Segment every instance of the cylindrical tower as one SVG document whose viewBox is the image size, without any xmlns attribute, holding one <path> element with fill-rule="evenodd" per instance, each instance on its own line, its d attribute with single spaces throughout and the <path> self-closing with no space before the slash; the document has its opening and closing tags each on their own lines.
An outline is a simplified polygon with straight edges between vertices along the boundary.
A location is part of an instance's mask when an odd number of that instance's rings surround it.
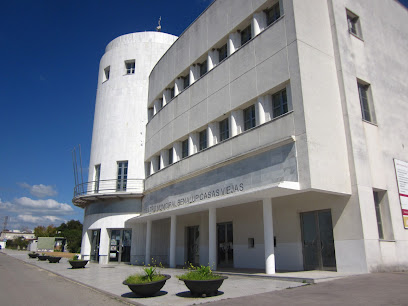
<svg viewBox="0 0 408 306">
<path fill-rule="evenodd" d="M 73 203 L 78 206 L 85 208 L 83 234 L 81 251 L 82 257 L 105 264 L 111 261 L 120 262 L 135 262 L 137 250 L 131 250 L 131 242 L 137 230 L 125 222 L 131 218 L 138 216 L 141 212 L 141 200 L 143 195 L 145 138 L 145 132 L 147 120 L 147 109 L 149 73 L 157 62 L 178 37 L 158 32 L 142 32 L 120 36 L 109 43 L 100 62 L 89 169 L 88 182 L 76 187 Z"/>
</svg>

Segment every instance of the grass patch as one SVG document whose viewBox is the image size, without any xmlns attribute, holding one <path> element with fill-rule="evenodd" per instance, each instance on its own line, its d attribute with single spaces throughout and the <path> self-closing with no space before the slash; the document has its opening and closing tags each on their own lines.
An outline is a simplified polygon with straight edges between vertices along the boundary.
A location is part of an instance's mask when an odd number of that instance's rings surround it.
<svg viewBox="0 0 408 306">
<path fill-rule="evenodd" d="M 133 274 L 135 275 L 131 275 L 127 278 L 126 278 L 125 282 L 129 284 L 141 284 L 153 282 L 162 280 L 166 278 L 166 276 L 158 274 L 153 275 L 150 277 L 147 276 L 147 275 Z"/>
<path fill-rule="evenodd" d="M 202 265 L 197 267 L 190 264 L 189 271 L 181 275 L 177 276 L 178 279 L 183 280 L 212 280 L 219 279 L 223 278 L 220 275 L 214 274 L 210 267 L 211 266 L 204 266 Z"/>
</svg>

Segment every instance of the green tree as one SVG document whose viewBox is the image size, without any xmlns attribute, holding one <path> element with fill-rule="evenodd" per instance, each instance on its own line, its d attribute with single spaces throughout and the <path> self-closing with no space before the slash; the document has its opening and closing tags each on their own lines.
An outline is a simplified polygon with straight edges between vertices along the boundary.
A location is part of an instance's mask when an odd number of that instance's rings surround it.
<svg viewBox="0 0 408 306">
<path fill-rule="evenodd" d="M 20 236 L 21 237 L 17 237 L 12 240 L 7 240 L 6 245 L 7 248 L 17 249 L 18 247 L 21 249 L 26 249 L 29 243 L 24 237 Z"/>
<path fill-rule="evenodd" d="M 58 236 L 63 237 L 67 239 L 67 247 L 70 252 L 75 253 L 79 253 L 81 248 L 82 234 L 82 227 L 83 227 L 80 221 L 75 220 L 71 220 L 66 223 L 62 223 L 57 229 L 58 232 Z"/>
<path fill-rule="evenodd" d="M 35 228 L 34 229 L 34 233 L 37 238 L 40 237 L 55 237 L 57 232 L 57 228 L 54 225 L 50 225 L 46 227 L 42 226 L 38 226 Z"/>
</svg>

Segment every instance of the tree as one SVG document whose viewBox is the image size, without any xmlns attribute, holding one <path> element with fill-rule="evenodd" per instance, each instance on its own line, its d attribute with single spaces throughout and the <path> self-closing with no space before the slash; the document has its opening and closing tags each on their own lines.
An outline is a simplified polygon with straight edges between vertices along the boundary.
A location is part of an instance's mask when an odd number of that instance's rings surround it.
<svg viewBox="0 0 408 306">
<path fill-rule="evenodd" d="M 6 245 L 7 248 L 17 249 L 18 247 L 21 249 L 26 249 L 29 243 L 24 237 L 20 236 L 21 237 L 17 237 L 12 240 L 7 240 Z"/>
<path fill-rule="evenodd" d="M 75 253 L 79 253 L 81 248 L 82 234 L 82 229 L 83 227 L 80 221 L 75 220 L 71 220 L 66 223 L 62 223 L 56 230 L 58 231 L 58 235 L 67 239 L 67 247 L 70 252 Z"/>
<path fill-rule="evenodd" d="M 40 237 L 55 237 L 57 232 L 57 228 L 53 225 L 49 225 L 46 229 L 44 226 L 38 226 L 34 229 L 34 233 L 37 238 Z"/>
</svg>

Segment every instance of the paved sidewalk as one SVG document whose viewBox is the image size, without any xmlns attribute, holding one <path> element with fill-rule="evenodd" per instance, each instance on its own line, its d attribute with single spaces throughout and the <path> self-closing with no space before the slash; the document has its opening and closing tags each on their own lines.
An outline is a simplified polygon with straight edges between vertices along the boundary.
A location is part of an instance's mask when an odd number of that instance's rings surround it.
<svg viewBox="0 0 408 306">
<path fill-rule="evenodd" d="M 5 249 L 3 253 L 59 275 L 74 281 L 96 289 L 111 295 L 118 296 L 128 303 L 148 305 L 190 305 L 222 300 L 242 297 L 301 286 L 308 282 L 312 283 L 335 279 L 344 277 L 349 275 L 332 272 L 325 272 L 319 271 L 288 273 L 277 274 L 272 278 L 260 273 L 244 273 L 232 272 L 228 274 L 229 278 L 221 286 L 219 295 L 213 297 L 203 298 L 192 298 L 185 284 L 174 277 L 185 272 L 179 269 L 161 269 L 162 273 L 169 274 L 173 277 L 168 280 L 162 290 L 157 296 L 150 298 L 140 298 L 133 294 L 122 282 L 127 276 L 142 271 L 141 267 L 122 264 L 101 265 L 94 263 L 88 263 L 85 269 L 71 269 L 67 259 L 62 258 L 60 263 L 52 264 L 47 261 L 40 261 L 28 258 L 28 252 L 24 251 L 17 251 Z M 285 280 L 276 279 L 280 277 Z M 292 277 L 293 281 L 289 281 Z"/>
</svg>

